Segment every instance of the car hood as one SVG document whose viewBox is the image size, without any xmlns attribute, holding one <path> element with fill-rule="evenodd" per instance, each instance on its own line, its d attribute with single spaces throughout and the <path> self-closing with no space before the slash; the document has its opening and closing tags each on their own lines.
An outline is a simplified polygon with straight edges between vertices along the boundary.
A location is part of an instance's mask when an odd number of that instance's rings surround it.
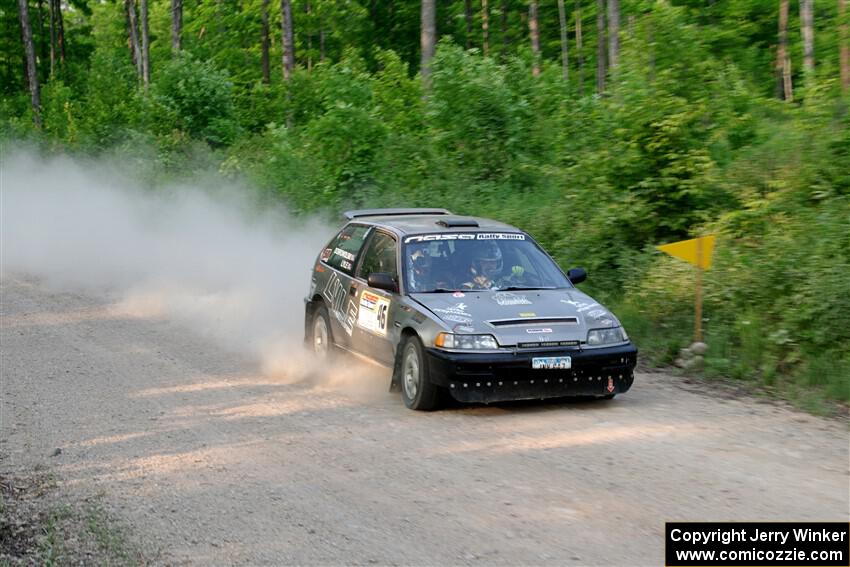
<svg viewBox="0 0 850 567">
<path fill-rule="evenodd" d="M 509 346 L 525 343 L 560 341 L 585 342 L 588 329 L 618 326 L 620 322 L 606 308 L 587 295 L 575 289 L 504 291 L 477 291 L 450 293 L 423 293 L 411 294 L 412 298 L 438 318 L 452 331 L 458 333 L 485 333 L 495 335 L 500 345 Z"/>
</svg>

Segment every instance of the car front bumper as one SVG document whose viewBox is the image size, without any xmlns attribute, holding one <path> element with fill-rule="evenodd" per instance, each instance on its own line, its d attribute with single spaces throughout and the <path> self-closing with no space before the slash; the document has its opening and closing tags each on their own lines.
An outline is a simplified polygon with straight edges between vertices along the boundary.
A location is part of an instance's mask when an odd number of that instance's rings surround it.
<svg viewBox="0 0 850 567">
<path fill-rule="evenodd" d="M 626 392 L 632 385 L 637 357 L 637 348 L 629 343 L 624 345 L 591 349 L 569 349 L 538 351 L 517 350 L 513 352 L 485 353 L 464 353 L 448 352 L 433 348 L 426 349 L 429 375 L 432 382 L 447 389 L 456 400 L 463 402 L 479 402 L 488 403 L 500 401 L 578 396 L 600 397 Z M 553 357 L 571 356 L 571 369 L 532 369 L 532 359 L 538 357 Z"/>
</svg>

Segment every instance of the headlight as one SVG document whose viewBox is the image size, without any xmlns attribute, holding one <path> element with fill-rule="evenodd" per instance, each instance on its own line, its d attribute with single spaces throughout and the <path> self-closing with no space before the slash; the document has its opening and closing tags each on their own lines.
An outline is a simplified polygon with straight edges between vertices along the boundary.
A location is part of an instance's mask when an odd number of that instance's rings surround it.
<svg viewBox="0 0 850 567">
<path fill-rule="evenodd" d="M 599 329 L 593 329 L 588 332 L 587 341 L 587 345 L 592 346 L 620 343 L 628 341 L 628 337 L 625 331 L 622 327 L 613 327 L 615 328 Z"/>
<path fill-rule="evenodd" d="M 437 335 L 434 345 L 440 348 L 451 349 L 476 350 L 480 349 L 487 350 L 498 349 L 498 344 L 495 338 L 491 335 L 454 334 L 442 332 Z"/>
</svg>

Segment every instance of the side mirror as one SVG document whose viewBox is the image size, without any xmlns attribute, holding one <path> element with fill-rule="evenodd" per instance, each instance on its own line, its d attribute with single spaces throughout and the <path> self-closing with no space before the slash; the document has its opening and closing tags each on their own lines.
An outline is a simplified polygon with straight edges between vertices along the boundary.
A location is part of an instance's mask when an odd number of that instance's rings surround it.
<svg viewBox="0 0 850 567">
<path fill-rule="evenodd" d="M 398 286 L 394 278 L 388 273 L 379 272 L 375 273 L 371 273 L 368 277 L 367 282 L 369 287 L 371 287 L 387 291 L 394 293 L 398 293 Z"/>
<path fill-rule="evenodd" d="M 567 275 L 568 279 L 574 284 L 578 284 L 586 280 L 587 276 L 586 270 L 582 268 L 573 268 L 568 270 Z"/>
</svg>

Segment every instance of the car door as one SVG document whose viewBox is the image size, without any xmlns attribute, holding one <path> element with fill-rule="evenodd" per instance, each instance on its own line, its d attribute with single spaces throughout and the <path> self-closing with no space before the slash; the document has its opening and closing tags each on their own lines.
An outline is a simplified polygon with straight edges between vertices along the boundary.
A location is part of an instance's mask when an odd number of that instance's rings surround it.
<svg viewBox="0 0 850 567">
<path fill-rule="evenodd" d="M 398 242 L 392 234 L 381 230 L 375 230 L 369 237 L 357 269 L 354 284 L 360 288 L 357 292 L 358 310 L 355 327 L 352 337 L 354 349 L 363 354 L 383 363 L 391 364 L 393 359 L 393 344 L 394 336 L 392 323 L 395 319 L 395 312 L 399 304 L 399 295 L 386 290 L 369 287 L 367 283 L 369 275 L 375 273 L 387 273 L 398 282 Z"/>
<path fill-rule="evenodd" d="M 371 226 L 352 223 L 345 226 L 320 254 L 321 267 L 328 272 L 323 280 L 321 294 L 328 308 L 334 340 L 338 345 L 350 348 L 357 315 L 357 294 L 359 286 L 354 284 L 354 270 Z"/>
</svg>

